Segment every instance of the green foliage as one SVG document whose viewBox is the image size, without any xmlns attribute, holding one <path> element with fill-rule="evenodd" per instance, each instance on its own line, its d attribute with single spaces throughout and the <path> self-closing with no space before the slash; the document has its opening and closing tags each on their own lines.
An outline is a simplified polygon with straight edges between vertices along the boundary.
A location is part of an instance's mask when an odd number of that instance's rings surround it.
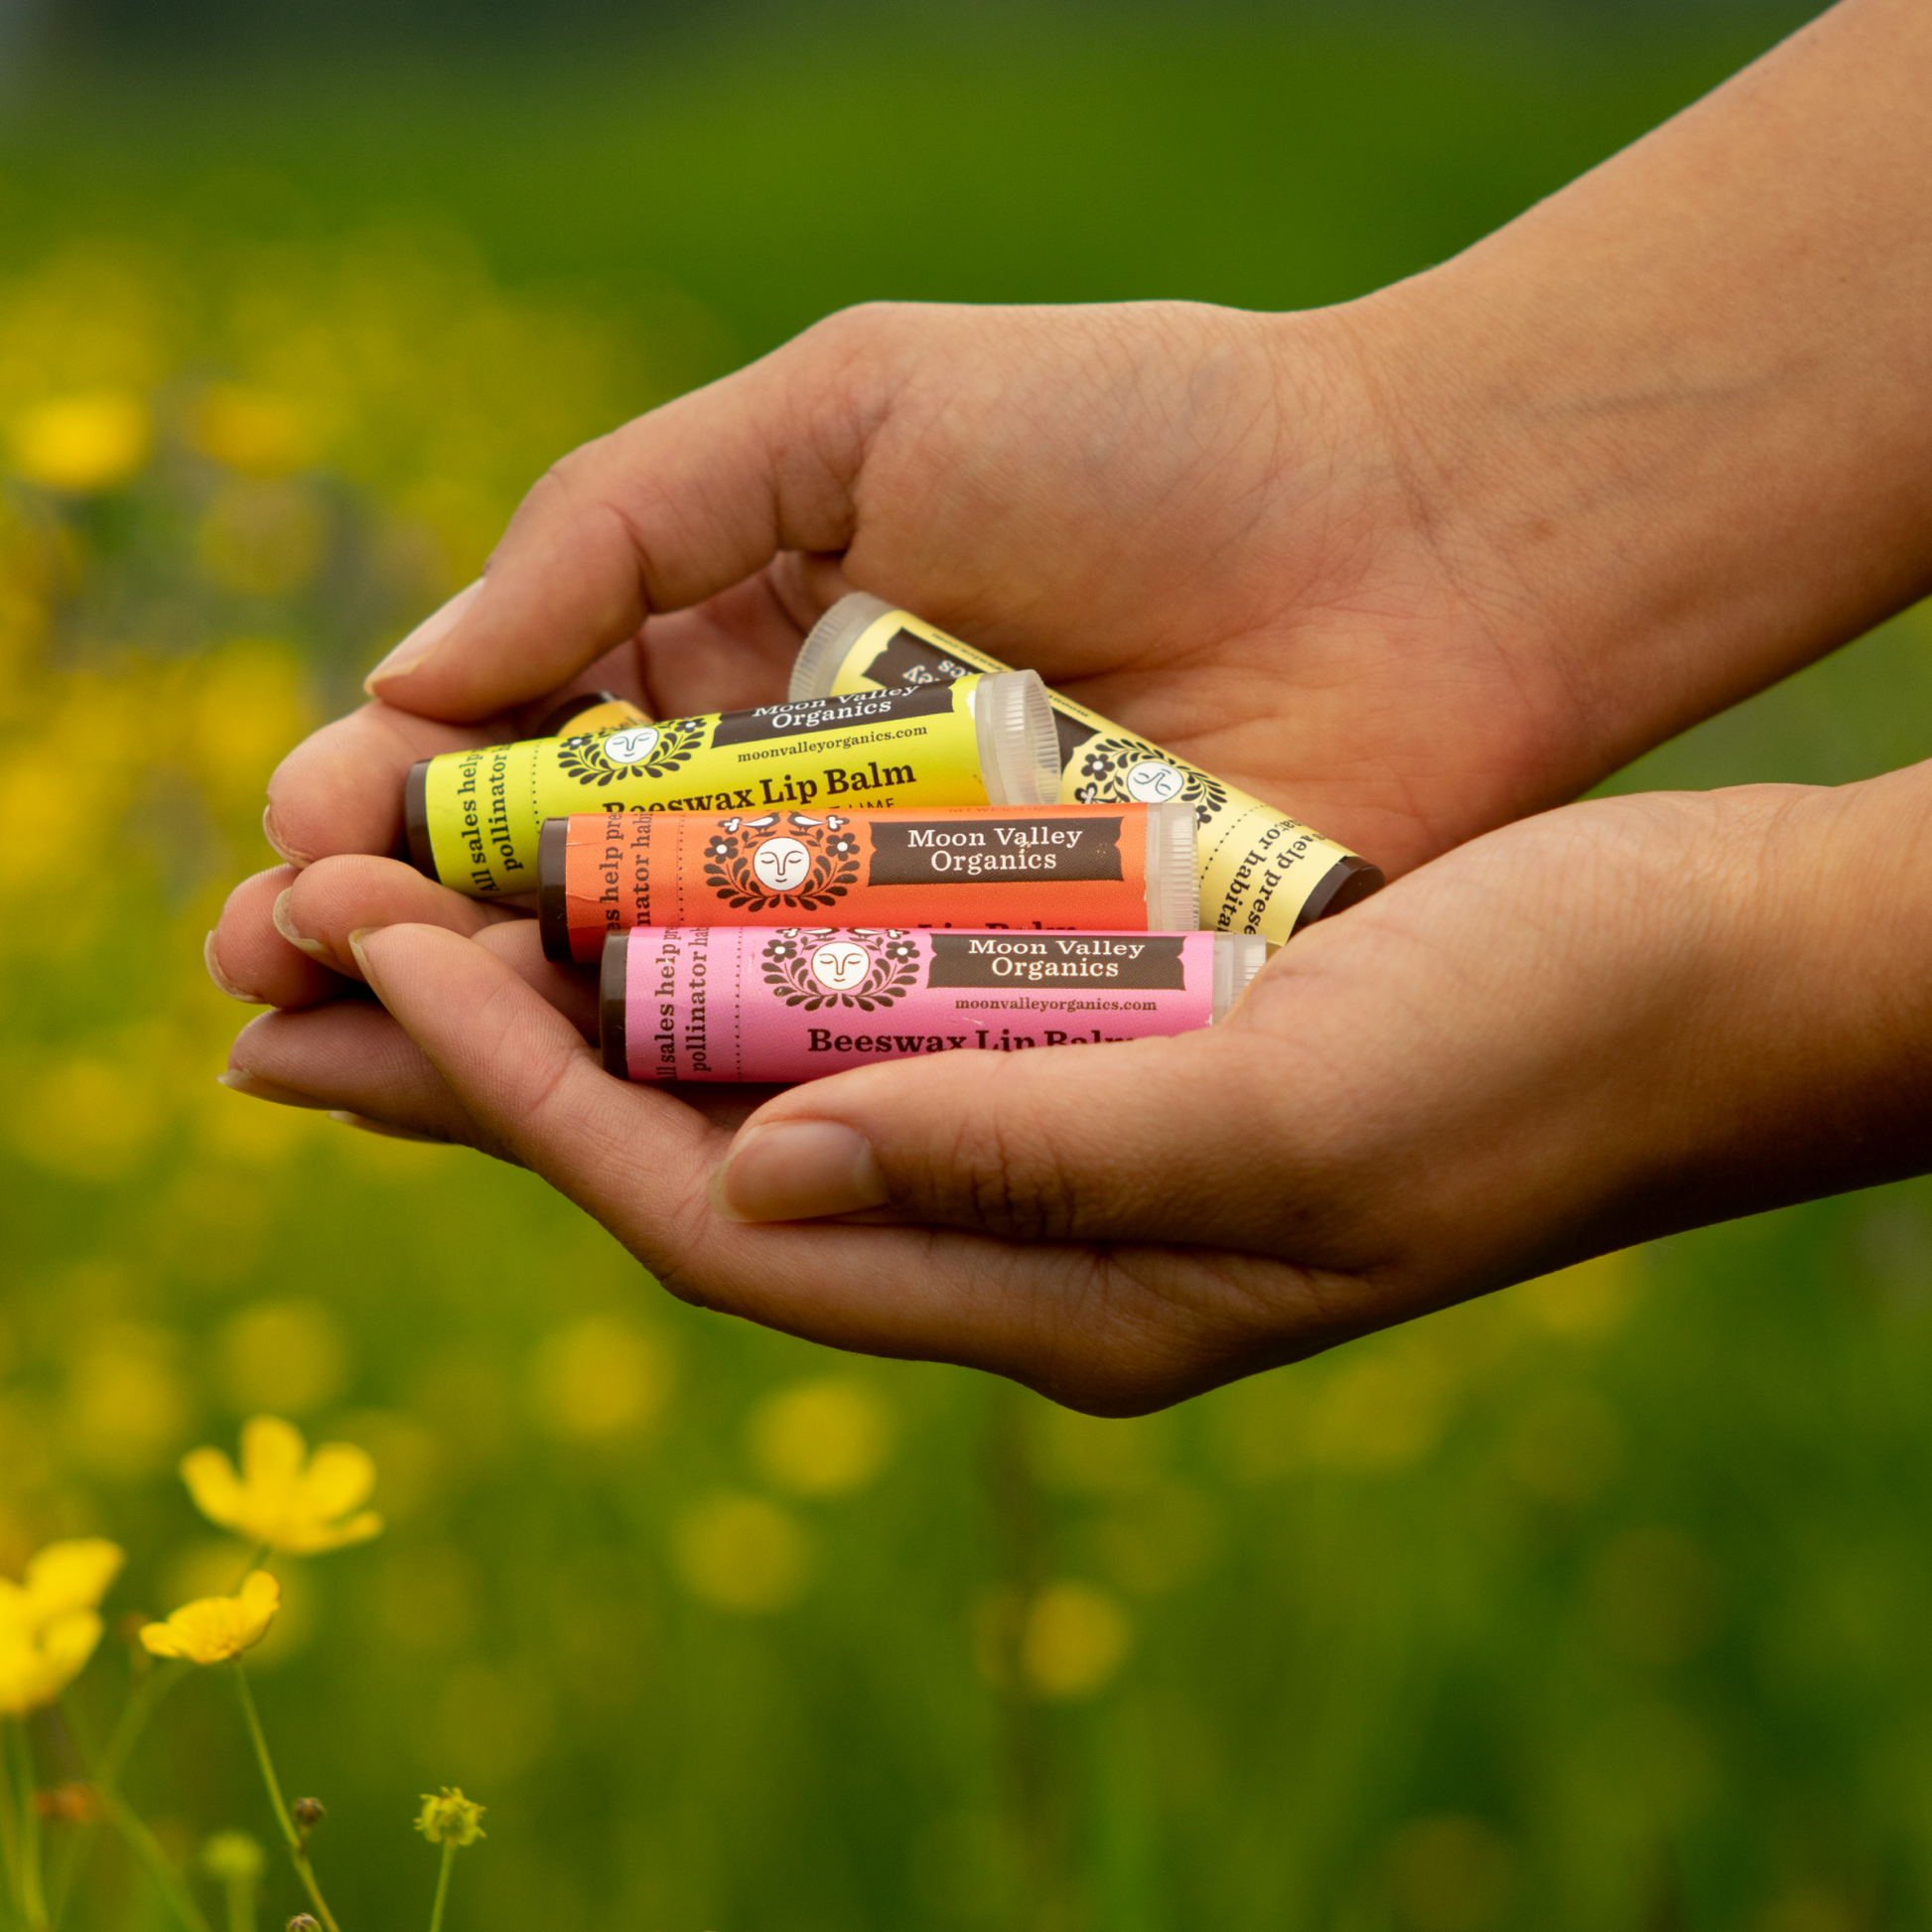
<svg viewBox="0 0 1932 1932">
<path fill-rule="evenodd" d="M 233 1587 L 248 1555 L 194 1516 L 174 1462 L 266 1409 L 374 1455 L 383 1536 L 314 1564 L 280 1562 L 286 1607 L 249 1666 L 287 1787 L 325 1800 L 330 1901 L 347 1929 L 423 1922 L 436 1864 L 407 1820 L 446 1781 L 487 1794 L 490 1824 L 454 1882 L 452 1926 L 703 1932 L 1460 1932 L 1545 1926 L 1849 1932 L 1932 1913 L 1932 1680 L 1920 1645 L 1932 1576 L 1915 1513 L 1932 1469 L 1932 1196 L 1919 1182 L 1678 1240 L 1505 1294 L 1137 1423 L 1086 1422 L 963 1372 L 844 1360 L 669 1303 L 609 1240 L 529 1175 L 234 1097 L 211 1084 L 238 1013 L 202 979 L 199 944 L 228 880 L 267 860 L 253 827 L 268 766 L 410 618 L 467 576 L 528 477 L 559 449 L 861 295 L 1069 300 L 1160 292 L 1266 303 L 1333 298 L 1443 255 L 1668 111 L 1770 36 L 1763 15 L 1615 36 L 1580 24 L 1148 16 L 1113 24 L 987 15 L 980 28 L 883 15 L 685 52 L 672 69 L 251 79 L 182 76 L 166 90 L 78 80 L 4 137 L 13 236 L 0 302 L 0 429 L 10 470 L 0 533 L 0 781 L 15 891 L 0 942 L 7 1011 L 0 1145 L 10 1268 L 0 1299 L 0 1573 L 55 1535 L 110 1534 L 130 1553 L 77 1713 L 104 1735 L 135 1660 L 114 1621 Z M 1835 781 L 1932 752 L 1927 630 L 1910 619 L 1649 759 L 1627 782 Z M 126 1784 L 212 1918 L 222 1895 L 202 1849 L 218 1832 L 275 1838 L 218 1671 L 174 1690 Z M 103 1843 L 85 1932 L 163 1924 L 147 1877 Z M 264 1925 L 304 1903 L 279 1858 L 264 1872 Z M 35 1735 L 46 1783 L 73 1775 L 46 1725 Z"/>
</svg>

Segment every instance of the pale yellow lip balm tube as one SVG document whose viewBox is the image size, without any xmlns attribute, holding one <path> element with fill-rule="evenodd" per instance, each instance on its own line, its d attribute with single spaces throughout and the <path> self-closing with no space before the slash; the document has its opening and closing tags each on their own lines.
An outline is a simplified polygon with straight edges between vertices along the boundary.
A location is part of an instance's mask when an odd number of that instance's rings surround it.
<svg viewBox="0 0 1932 1932">
<path fill-rule="evenodd" d="M 1061 766 L 1058 801 L 1072 803 L 1186 801 L 1194 806 L 1199 828 L 1197 855 L 1202 928 L 1257 935 L 1280 944 L 1311 923 L 1359 902 L 1385 884 L 1379 868 L 1287 815 L 1049 689 Z M 807 634 L 791 673 L 791 700 L 917 687 L 1010 668 L 1005 663 L 868 593 L 851 593 L 832 606 Z"/>
</svg>

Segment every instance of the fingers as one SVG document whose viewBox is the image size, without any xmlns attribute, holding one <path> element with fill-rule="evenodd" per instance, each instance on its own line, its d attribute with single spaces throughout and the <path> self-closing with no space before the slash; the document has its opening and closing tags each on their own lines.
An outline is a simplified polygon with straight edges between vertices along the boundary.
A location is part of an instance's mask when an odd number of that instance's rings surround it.
<svg viewBox="0 0 1932 1932">
<path fill-rule="evenodd" d="M 895 378 L 894 329 L 863 312 L 831 320 L 745 370 L 656 410 L 563 459 L 529 493 L 511 521 L 481 586 L 412 634 L 371 674 L 366 687 L 389 702 L 432 717 L 474 722 L 563 683 L 590 659 L 636 632 L 650 613 L 680 610 L 718 595 L 762 570 L 780 550 L 842 550 L 853 527 L 853 488 L 867 438 Z"/>
<path fill-rule="evenodd" d="M 373 1002 L 362 999 L 262 1016 L 245 1027 L 232 1043 L 225 1085 L 261 1100 L 354 1114 L 362 1124 L 471 1145 L 508 1160 L 516 1158 L 487 1120 L 473 1116 L 402 1028 Z M 549 1017 L 566 1025 L 579 1045 L 596 1035 L 597 1003 L 593 977 L 560 968 L 544 958 L 533 921 L 497 921 L 480 934 L 480 946 L 549 1007 Z M 460 991 L 429 978 L 423 990 L 431 1000 L 461 998 Z"/>
<path fill-rule="evenodd" d="M 1283 1253 L 1309 1219 L 1296 1200 L 1298 1137 L 1271 1096 L 1291 1089 L 1293 1049 L 1271 1035 L 1226 1028 L 1168 1038 L 999 1051 L 963 1051 L 859 1070 L 796 1088 L 769 1102 L 740 1131 L 718 1184 L 721 1208 L 750 1221 L 867 1213 L 972 1229 L 1019 1241 L 1174 1241 Z"/>
<path fill-rule="evenodd" d="M 510 1159 L 473 1119 L 404 1030 L 372 1002 L 339 1002 L 307 1012 L 266 1014 L 244 1027 L 232 1044 L 223 1085 L 256 1100 L 348 1113 L 419 1136 L 469 1145 Z"/>
<path fill-rule="evenodd" d="M 363 934 L 358 942 L 368 978 L 465 1112 L 476 1144 L 493 1146 L 531 1167 L 611 1228 L 674 1294 L 837 1346 L 978 1366 L 1015 1377 L 1077 1406 L 1114 1414 L 1138 1412 L 1338 1337 L 1328 1283 L 1258 1258 L 1122 1244 L 1098 1252 L 1056 1243 L 1015 1243 L 948 1229 L 819 1223 L 753 1226 L 715 1213 L 707 1189 L 727 1135 L 670 1095 L 613 1080 L 565 1022 L 486 949 L 503 928 L 473 944 L 434 927 L 400 926 Z M 414 1092 L 400 1093 L 423 1122 L 441 1118 Z M 311 1024 L 307 1016 L 258 1022 L 254 1031 Z"/>
<path fill-rule="evenodd" d="M 298 745 L 270 775 L 264 830 L 271 844 L 290 863 L 300 867 L 337 853 L 387 854 L 398 850 L 402 837 L 402 788 L 409 766 L 418 759 L 502 739 L 509 731 L 455 728 L 374 702 L 325 727 Z"/>
<path fill-rule="evenodd" d="M 344 854 L 299 871 L 284 865 L 250 877 L 231 892 L 205 951 L 210 978 L 233 998 L 293 1011 L 362 992 L 347 935 L 357 927 L 410 920 L 442 924 L 469 937 L 491 924 L 521 919 L 513 909 L 464 897 L 397 861 Z"/>
<path fill-rule="evenodd" d="M 313 955 L 276 928 L 275 905 L 302 875 L 286 864 L 249 877 L 230 892 L 215 928 L 208 933 L 204 956 L 211 979 L 224 992 L 237 1000 L 288 1009 L 303 1008 L 344 997 L 351 988 L 326 957 Z"/>
<path fill-rule="evenodd" d="M 273 876 L 285 882 L 270 910 L 276 935 L 307 958 L 357 980 L 361 976 L 348 941 L 357 929 L 400 923 L 434 924 L 467 937 L 506 922 L 530 923 L 525 916 L 512 908 L 466 897 L 425 877 L 413 867 L 392 859 L 346 854 L 321 860 L 295 875 L 284 869 Z"/>
</svg>

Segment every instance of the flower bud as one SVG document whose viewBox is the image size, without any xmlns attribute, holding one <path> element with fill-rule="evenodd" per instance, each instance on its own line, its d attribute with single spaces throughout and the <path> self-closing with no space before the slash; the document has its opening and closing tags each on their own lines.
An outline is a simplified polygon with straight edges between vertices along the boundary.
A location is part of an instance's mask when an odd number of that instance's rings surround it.
<svg viewBox="0 0 1932 1932">
<path fill-rule="evenodd" d="M 322 1932 L 321 1923 L 314 1915 L 304 1912 L 293 1917 L 287 1923 L 286 1932 Z"/>
<path fill-rule="evenodd" d="M 313 1797 L 302 1797 L 293 1802 L 291 1809 L 294 1822 L 305 1832 L 314 1830 L 326 1818 L 326 1810 L 321 1801 Z"/>
<path fill-rule="evenodd" d="M 414 1827 L 433 1843 L 459 1847 L 469 1846 L 485 1835 L 479 1824 L 485 1807 L 465 1797 L 460 1788 L 444 1787 L 440 1795 L 422 1794 L 422 1808 Z"/>
</svg>

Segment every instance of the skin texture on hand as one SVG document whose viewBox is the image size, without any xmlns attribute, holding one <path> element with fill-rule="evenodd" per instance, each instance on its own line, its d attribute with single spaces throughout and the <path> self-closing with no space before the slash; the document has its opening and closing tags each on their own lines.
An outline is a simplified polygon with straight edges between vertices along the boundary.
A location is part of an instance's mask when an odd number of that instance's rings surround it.
<svg viewBox="0 0 1932 1932">
<path fill-rule="evenodd" d="M 1923 904 L 1868 905 L 1839 856 L 1875 846 L 1902 882 L 1926 857 L 1929 773 L 1921 771 L 1839 792 L 1772 787 L 1706 795 L 1655 795 L 1569 807 L 1473 842 L 1282 951 L 1220 1029 L 1073 1053 L 959 1054 L 851 1071 L 766 1098 L 730 1088 L 639 1089 L 608 1078 L 580 1031 L 589 1007 L 540 956 L 528 921 L 491 923 L 472 939 L 420 922 L 361 932 L 354 942 L 383 1001 L 262 1017 L 236 1040 L 234 1065 L 335 1106 L 480 1147 L 534 1169 L 614 1230 L 670 1289 L 696 1302 L 842 1346 L 978 1364 L 1106 1414 L 1142 1410 L 1581 1256 L 1695 1222 L 1907 1171 L 1926 1157 L 1932 1044 L 1898 1055 L 1900 1017 L 1927 1042 L 1929 992 L 1891 1013 Z M 812 1146 L 759 1175 L 759 1144 L 802 1126 Z M 745 1210 L 839 1217 L 749 1226 Z"/>
<path fill-rule="evenodd" d="M 1915 0 L 1849 0 L 1706 101 L 1452 263 L 1337 311 L 1265 317 L 1173 302 L 1055 310 L 864 308 L 570 456 L 531 491 L 485 576 L 371 674 L 378 701 L 297 747 L 271 781 L 268 833 L 290 863 L 236 888 L 209 948 L 221 984 L 283 1009 L 243 1031 L 234 1065 L 260 1087 L 530 1165 L 608 1224 L 677 1293 L 841 1345 L 980 1363 L 1090 1409 L 1140 1409 L 1626 1240 L 1919 1169 L 1927 1159 L 1920 950 L 1925 774 L 1828 793 L 1767 790 L 1544 809 L 1905 604 L 1932 584 L 1932 242 L 1919 185 L 1932 170 L 1932 15 Z M 545 963 L 521 908 L 469 902 L 392 862 L 411 759 L 527 731 L 558 691 L 604 684 L 666 716 L 772 701 L 810 620 L 852 585 L 902 603 L 1410 877 L 1293 942 L 1222 1030 L 1055 1055 L 870 1068 L 783 1094 L 635 1091 L 597 1068 L 585 983 Z"/>
</svg>

